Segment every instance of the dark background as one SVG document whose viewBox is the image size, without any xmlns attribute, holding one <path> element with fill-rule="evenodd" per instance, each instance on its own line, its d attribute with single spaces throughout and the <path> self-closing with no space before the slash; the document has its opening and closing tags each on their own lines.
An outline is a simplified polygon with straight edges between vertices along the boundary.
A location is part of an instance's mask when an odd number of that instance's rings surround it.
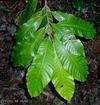
<svg viewBox="0 0 100 105">
<path fill-rule="evenodd" d="M 84 0 L 84 6 L 81 11 L 79 11 L 75 8 L 73 6 L 71 0 L 48 0 L 48 4 L 52 10 L 59 10 L 71 13 L 92 23 L 93 23 L 97 31 L 97 33 L 95 37 L 91 40 L 85 41 L 83 41 L 88 62 L 89 62 L 89 74 L 88 78 L 86 82 L 82 83 L 75 81 L 76 83 L 76 87 L 75 94 L 70 104 L 69 104 L 64 100 L 59 97 L 50 86 L 52 87 L 51 84 L 48 85 L 41 96 L 34 98 L 31 99 L 28 95 L 24 85 L 24 81 L 23 80 L 25 72 L 24 68 L 14 68 L 11 63 L 10 60 L 10 56 L 12 49 L 14 41 L 14 35 L 18 28 L 17 21 L 17 19 L 22 10 L 25 6 L 27 1 L 23 0 L 0 0 L 0 105 L 100 105 L 100 1 L 98 0 Z M 39 0 L 38 7 L 38 9 L 42 8 L 44 4 L 44 0 Z"/>
</svg>

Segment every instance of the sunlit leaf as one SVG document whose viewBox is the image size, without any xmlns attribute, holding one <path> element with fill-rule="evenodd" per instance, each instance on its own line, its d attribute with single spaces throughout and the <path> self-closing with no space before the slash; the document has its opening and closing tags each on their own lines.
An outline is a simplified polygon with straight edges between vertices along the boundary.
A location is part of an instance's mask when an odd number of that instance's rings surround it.
<svg viewBox="0 0 100 105">
<path fill-rule="evenodd" d="M 56 90 L 59 94 L 61 96 L 65 99 L 69 101 L 70 101 L 74 93 L 74 88 L 75 88 L 73 76 L 72 78 L 64 69 L 62 63 L 61 65 L 61 60 L 59 58 L 55 47 L 57 46 L 54 45 L 55 58 L 54 59 L 55 63 L 54 61 L 54 71 L 52 79 L 52 81 Z"/>
<path fill-rule="evenodd" d="M 83 57 L 84 51 L 82 54 L 82 51 L 78 50 L 80 47 L 80 45 L 73 45 L 74 43 L 72 42 L 68 44 L 66 44 L 64 45 L 61 41 L 57 40 L 55 40 L 55 46 L 56 52 L 65 70 L 73 77 L 77 80 L 81 81 L 85 81 L 87 77 L 88 72 L 87 69 L 88 71 L 87 62 L 84 56 Z M 76 47 L 78 49 L 73 48 L 75 49 L 71 49 L 72 47 Z"/>
<path fill-rule="evenodd" d="M 89 39 L 93 38 L 93 37 L 96 33 L 95 28 L 94 30 L 93 25 L 81 19 L 76 17 L 73 15 L 68 14 L 66 13 L 58 12 L 54 12 L 54 14 L 53 14 L 55 18 L 59 21 L 60 21 L 58 24 L 58 25 L 60 28 L 64 28 L 65 30 L 69 30 L 68 29 L 72 31 L 70 32 L 72 32 L 76 35 L 82 37 L 86 37 L 84 38 Z M 57 16 L 58 15 L 60 16 Z"/>
<path fill-rule="evenodd" d="M 34 97 L 40 95 L 40 94 L 48 83 L 49 83 L 53 74 L 53 70 L 52 68 L 54 56 L 53 51 L 53 47 L 51 41 L 49 39 L 45 39 L 47 40 L 44 40 L 42 44 L 40 46 L 38 52 L 33 61 L 31 66 L 29 67 L 26 79 L 27 80 L 27 84 L 28 92 L 30 93 L 31 97 Z"/>
</svg>

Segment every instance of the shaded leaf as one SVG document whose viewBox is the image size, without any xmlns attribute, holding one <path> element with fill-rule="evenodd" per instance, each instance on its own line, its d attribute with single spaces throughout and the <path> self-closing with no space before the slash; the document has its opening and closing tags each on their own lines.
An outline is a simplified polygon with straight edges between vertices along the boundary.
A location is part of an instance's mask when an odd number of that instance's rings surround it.
<svg viewBox="0 0 100 105">
<path fill-rule="evenodd" d="M 36 9 L 38 0 L 28 0 L 28 2 L 25 8 L 22 12 L 19 18 L 19 24 L 21 25 L 29 20 L 31 16 L 32 16 Z"/>
<path fill-rule="evenodd" d="M 27 39 L 28 36 L 31 36 L 32 38 L 33 33 L 38 29 L 42 21 L 43 17 L 41 12 L 38 12 L 38 15 L 37 13 L 33 16 L 35 17 L 33 17 L 25 23 L 24 24 L 20 26 L 20 28 L 16 34 L 16 42 L 21 41 L 24 39 Z"/>
<path fill-rule="evenodd" d="M 24 66 L 25 68 L 29 66 L 38 49 L 39 46 L 43 39 L 45 35 L 45 30 L 46 29 L 42 28 L 41 29 L 34 33 L 30 33 L 27 37 L 27 39 L 22 40 L 24 41 L 18 42 L 17 42 L 13 49 L 12 55 L 12 59 L 11 59 L 13 63 L 13 64 L 15 67 L 18 66 Z M 30 35 L 31 34 L 33 35 Z"/>
<path fill-rule="evenodd" d="M 42 12 L 43 17 L 44 16 L 43 20 L 41 24 L 42 27 L 43 25 L 43 27 L 47 25 L 48 22 L 53 22 L 53 19 L 52 14 L 49 7 L 47 5 L 43 7 Z"/>
</svg>

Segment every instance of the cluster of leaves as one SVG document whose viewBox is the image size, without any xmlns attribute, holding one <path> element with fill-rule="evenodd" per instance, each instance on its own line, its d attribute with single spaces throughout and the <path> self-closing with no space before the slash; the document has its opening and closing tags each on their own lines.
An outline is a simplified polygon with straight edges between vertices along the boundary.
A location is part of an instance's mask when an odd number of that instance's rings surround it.
<svg viewBox="0 0 100 105">
<path fill-rule="evenodd" d="M 12 61 L 15 67 L 19 66 L 23 66 L 28 69 L 26 77 L 26 82 L 28 91 L 30 95 L 30 96 L 35 97 L 40 95 L 43 90 L 50 81 L 52 82 L 56 90 L 59 94 L 61 96 L 65 99 L 69 101 L 70 101 L 74 93 L 75 86 L 74 79 L 82 82 L 86 80 L 88 72 L 88 67 L 84 51 L 84 48 L 82 43 L 78 38 L 77 40 L 76 36 L 83 37 L 87 39 L 90 39 L 94 37 L 95 31 L 92 25 L 88 23 L 83 20 L 78 18 L 73 15 L 66 13 L 65 13 L 58 11 L 50 11 L 49 7 L 46 4 L 43 9 L 34 14 L 27 22 L 20 26 L 20 28 L 16 34 L 16 40 L 15 45 L 13 49 L 12 56 Z"/>
</svg>

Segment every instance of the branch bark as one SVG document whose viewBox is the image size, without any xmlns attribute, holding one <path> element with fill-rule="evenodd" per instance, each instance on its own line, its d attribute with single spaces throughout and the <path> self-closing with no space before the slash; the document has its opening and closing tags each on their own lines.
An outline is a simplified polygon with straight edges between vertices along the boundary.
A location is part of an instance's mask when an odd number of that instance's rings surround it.
<svg viewBox="0 0 100 105">
<path fill-rule="evenodd" d="M 45 5 L 47 5 L 47 0 L 45 0 Z"/>
</svg>

